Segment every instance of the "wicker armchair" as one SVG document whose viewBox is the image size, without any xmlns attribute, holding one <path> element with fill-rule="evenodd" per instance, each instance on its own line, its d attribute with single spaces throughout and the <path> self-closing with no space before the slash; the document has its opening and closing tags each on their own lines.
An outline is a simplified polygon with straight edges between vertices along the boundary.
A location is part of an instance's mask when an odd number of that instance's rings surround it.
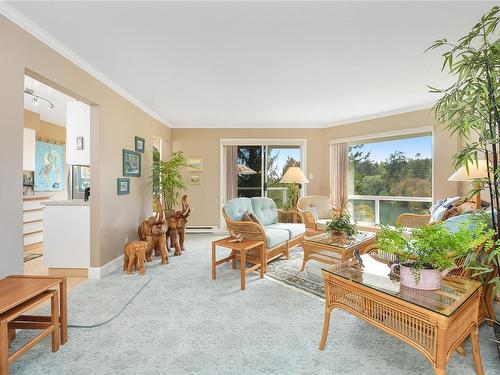
<svg viewBox="0 0 500 375">
<path fill-rule="evenodd" d="M 423 226 L 430 223 L 431 215 L 427 214 L 418 215 L 420 214 L 418 214 L 404 213 L 399 216 L 396 221 L 396 225 L 399 225 L 408 228 L 418 228 Z"/>
</svg>

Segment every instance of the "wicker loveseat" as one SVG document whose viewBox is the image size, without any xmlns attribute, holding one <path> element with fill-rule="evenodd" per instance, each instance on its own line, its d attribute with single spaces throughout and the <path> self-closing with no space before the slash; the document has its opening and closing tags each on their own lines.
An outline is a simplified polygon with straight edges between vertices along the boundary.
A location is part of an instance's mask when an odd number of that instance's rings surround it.
<svg viewBox="0 0 500 375">
<path fill-rule="evenodd" d="M 235 198 L 226 202 L 222 209 L 222 214 L 225 219 L 228 230 L 231 234 L 242 234 L 245 239 L 263 240 L 265 248 L 265 264 L 274 259 L 283 255 L 287 257 L 290 249 L 296 246 L 302 245 L 305 231 L 305 225 L 300 223 L 278 223 L 278 211 L 275 203 L 271 198 L 256 197 L 251 198 Z M 243 216 L 245 212 L 252 213 L 256 216 L 259 222 L 249 221 L 243 221 Z M 251 256 L 247 258 L 251 263 L 253 259 Z"/>
</svg>

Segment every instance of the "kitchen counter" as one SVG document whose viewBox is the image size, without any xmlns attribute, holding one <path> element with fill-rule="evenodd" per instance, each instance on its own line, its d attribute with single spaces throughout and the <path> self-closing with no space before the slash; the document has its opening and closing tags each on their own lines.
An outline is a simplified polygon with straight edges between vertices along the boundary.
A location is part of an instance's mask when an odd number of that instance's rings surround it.
<svg viewBox="0 0 500 375">
<path fill-rule="evenodd" d="M 42 202 L 43 205 L 48 206 L 88 206 L 90 205 L 90 201 L 85 201 L 81 199 L 75 199 L 71 200 L 51 200 Z"/>
</svg>

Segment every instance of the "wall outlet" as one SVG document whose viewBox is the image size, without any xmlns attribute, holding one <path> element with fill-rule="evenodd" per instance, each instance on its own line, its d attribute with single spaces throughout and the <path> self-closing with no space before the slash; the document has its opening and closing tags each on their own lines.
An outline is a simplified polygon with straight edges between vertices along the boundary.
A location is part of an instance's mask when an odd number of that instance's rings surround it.
<svg viewBox="0 0 500 375">
<path fill-rule="evenodd" d="M 126 245 L 129 241 L 129 238 L 127 233 L 124 238 L 124 242 Z"/>
</svg>

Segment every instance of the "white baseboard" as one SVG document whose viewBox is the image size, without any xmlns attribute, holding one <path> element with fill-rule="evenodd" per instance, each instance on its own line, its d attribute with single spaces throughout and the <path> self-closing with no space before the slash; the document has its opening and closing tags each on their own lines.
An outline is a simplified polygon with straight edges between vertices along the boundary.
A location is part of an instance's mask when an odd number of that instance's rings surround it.
<svg viewBox="0 0 500 375">
<path fill-rule="evenodd" d="M 115 270 L 123 266 L 123 255 L 120 255 L 120 256 L 102 266 L 103 267 L 90 267 L 88 270 L 88 278 L 91 279 L 100 279 L 105 276 L 109 274 Z"/>
</svg>

